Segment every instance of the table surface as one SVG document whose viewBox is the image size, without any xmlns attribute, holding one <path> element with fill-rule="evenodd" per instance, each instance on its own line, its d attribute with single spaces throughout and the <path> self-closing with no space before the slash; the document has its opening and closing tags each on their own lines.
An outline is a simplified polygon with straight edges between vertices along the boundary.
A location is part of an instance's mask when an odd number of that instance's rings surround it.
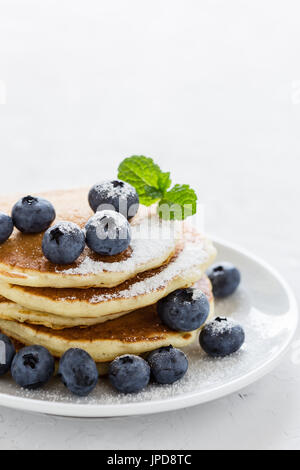
<svg viewBox="0 0 300 470">
<path fill-rule="evenodd" d="M 196 188 L 206 208 L 206 230 L 220 237 L 239 244 L 263 257 L 277 268 L 293 286 L 299 301 L 299 200 L 300 102 L 299 21 L 300 6 L 298 1 L 184 0 L 136 0 L 107 2 L 70 0 L 27 0 L 0 0 L 0 118 L 1 192 L 20 191 L 28 193 L 45 189 L 90 185 L 103 178 L 115 176 L 118 164 L 123 157 L 141 153 L 156 158 L 164 170 L 171 170 L 174 182 L 189 183 Z M 0 408 L 0 449 L 219 449 L 300 449 L 300 407 L 299 338 L 296 339 L 284 361 L 274 372 L 241 392 L 209 404 L 160 415 L 109 420 L 75 420 L 35 415 Z"/>
</svg>

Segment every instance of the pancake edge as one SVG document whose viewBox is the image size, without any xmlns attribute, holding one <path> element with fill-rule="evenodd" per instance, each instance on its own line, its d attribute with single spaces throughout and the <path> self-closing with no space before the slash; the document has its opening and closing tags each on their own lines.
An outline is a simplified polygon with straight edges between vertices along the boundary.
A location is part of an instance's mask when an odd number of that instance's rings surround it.
<svg viewBox="0 0 300 470">
<path fill-rule="evenodd" d="M 74 300 L 68 301 L 67 299 L 62 302 L 56 301 L 46 297 L 28 293 L 20 286 L 5 283 L 0 281 L 0 294 L 4 297 L 27 309 L 48 313 L 64 317 L 98 318 L 107 317 L 106 320 L 112 315 L 122 312 L 126 313 L 153 304 L 170 293 L 177 289 L 188 287 L 194 283 L 201 279 L 207 268 L 211 265 L 214 260 L 217 252 L 211 243 L 206 261 L 197 266 L 193 266 L 189 272 L 175 276 L 167 285 L 148 293 L 130 297 L 110 299 L 97 303 L 93 303 L 83 300 L 78 301 Z"/>
<path fill-rule="evenodd" d="M 8 336 L 26 345 L 33 345 L 37 344 L 46 347 L 54 357 L 61 357 L 69 348 L 82 348 L 92 356 L 96 363 L 107 363 L 124 354 L 131 354 L 140 355 L 154 350 L 158 348 L 171 345 L 177 348 L 183 348 L 191 344 L 197 339 L 199 332 L 203 327 L 191 332 L 176 332 L 171 330 L 164 335 L 166 336 L 159 338 L 153 337 L 144 341 L 136 342 L 128 342 L 117 340 L 105 339 L 86 342 L 76 340 L 72 341 L 61 338 L 59 339 L 51 337 L 51 345 L 49 345 L 49 339 L 46 334 L 37 331 L 29 325 L 24 323 L 23 324 L 13 321 L 0 320 L 0 330 Z M 210 313 L 206 323 L 214 316 L 214 300 L 210 300 Z M 26 331 L 26 337 L 23 335 Z"/>
</svg>

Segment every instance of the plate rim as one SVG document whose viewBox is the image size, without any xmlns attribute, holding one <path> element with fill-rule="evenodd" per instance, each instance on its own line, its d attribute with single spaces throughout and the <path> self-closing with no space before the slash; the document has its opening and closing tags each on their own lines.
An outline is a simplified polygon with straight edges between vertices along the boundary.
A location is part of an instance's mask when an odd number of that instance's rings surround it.
<svg viewBox="0 0 300 470">
<path fill-rule="evenodd" d="M 276 355 L 272 357 L 255 369 L 244 375 L 228 382 L 213 389 L 200 392 L 196 391 L 187 393 L 182 396 L 176 396 L 171 398 L 152 401 L 148 400 L 140 403 L 116 404 L 103 405 L 95 404 L 61 403 L 53 401 L 48 401 L 31 398 L 12 396 L 6 393 L 0 393 L 0 406 L 7 407 L 12 409 L 43 414 L 53 416 L 80 418 L 110 418 L 147 415 L 179 410 L 210 402 L 229 395 L 238 391 L 257 381 L 269 373 L 278 365 L 285 355 L 296 333 L 298 322 L 298 304 L 294 294 L 290 286 L 281 274 L 266 261 L 244 248 L 215 236 L 210 236 L 213 242 L 235 251 L 250 259 L 260 265 L 267 270 L 275 277 L 282 287 L 288 297 L 290 308 L 288 312 L 292 319 L 292 324 L 290 330 L 289 335 Z"/>
</svg>

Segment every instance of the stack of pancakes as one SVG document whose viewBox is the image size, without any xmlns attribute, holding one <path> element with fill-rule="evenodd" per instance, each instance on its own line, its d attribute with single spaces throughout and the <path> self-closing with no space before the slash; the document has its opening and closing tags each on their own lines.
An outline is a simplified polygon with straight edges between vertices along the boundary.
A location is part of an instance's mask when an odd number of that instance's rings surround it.
<svg viewBox="0 0 300 470">
<path fill-rule="evenodd" d="M 163 346 L 183 347 L 194 341 L 198 332 L 176 332 L 163 325 L 157 314 L 156 302 L 174 290 L 195 285 L 208 296 L 213 314 L 213 297 L 210 282 L 204 273 L 217 254 L 211 242 L 181 222 L 162 222 L 154 212 L 141 207 L 139 213 L 132 221 L 132 242 L 129 248 L 120 255 L 110 257 L 98 256 L 87 247 L 79 259 L 71 266 L 54 265 L 45 258 L 41 249 L 43 234 L 25 235 L 15 230 L 10 239 L 0 246 L 0 330 L 20 344 L 38 344 L 46 347 L 57 359 L 67 350 L 74 347 L 84 349 L 100 364 L 104 366 L 118 356 L 128 353 L 142 354 Z M 42 195 L 54 204 L 57 214 L 56 221 L 72 221 L 83 227 L 93 214 L 88 204 L 86 190 L 50 192 Z M 8 213 L 20 194 L 13 197 L 0 199 L 0 210 Z"/>
</svg>

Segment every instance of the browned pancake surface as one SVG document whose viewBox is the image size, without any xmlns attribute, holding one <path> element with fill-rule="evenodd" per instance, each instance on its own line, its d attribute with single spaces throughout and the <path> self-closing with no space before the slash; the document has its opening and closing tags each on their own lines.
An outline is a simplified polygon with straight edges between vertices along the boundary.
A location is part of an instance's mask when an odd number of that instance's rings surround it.
<svg viewBox="0 0 300 470">
<path fill-rule="evenodd" d="M 47 273 L 59 272 L 68 269 L 74 269 L 80 266 L 82 262 L 87 256 L 93 260 L 113 263 L 125 260 L 131 255 L 132 251 L 130 247 L 125 251 L 119 255 L 108 257 L 98 255 L 86 247 L 84 251 L 75 263 L 65 266 L 57 265 L 49 262 L 44 256 L 42 250 L 42 245 L 43 233 L 33 235 L 21 233 L 16 229 L 9 240 L 0 246 L 0 263 L 21 268 Z M 88 191 L 85 189 L 77 190 L 59 191 L 38 194 L 40 196 L 46 198 L 54 205 L 57 214 L 55 222 L 62 221 L 70 221 L 84 227 L 89 218 L 94 214 L 90 208 L 88 202 Z M 0 211 L 10 214 L 13 206 L 22 195 L 12 197 L 0 197 Z"/>
<path fill-rule="evenodd" d="M 164 270 L 167 264 L 174 262 L 182 251 L 186 241 L 195 243 L 203 240 L 203 236 L 197 232 L 193 227 L 186 226 L 184 232 L 185 241 L 179 241 L 174 255 L 163 264 L 160 267 L 143 272 L 115 287 L 105 288 L 107 287 L 71 288 L 61 288 L 20 286 L 19 289 L 23 289 L 28 294 L 36 295 L 51 299 L 60 302 L 63 300 L 68 300 L 68 302 L 77 301 L 84 301 L 88 302 L 92 299 L 98 296 L 107 296 L 108 302 L 110 297 L 112 298 L 119 292 L 129 289 L 132 285 L 150 278 L 158 274 Z M 110 257 L 116 260 L 117 256 L 113 257 Z M 88 255 L 92 257 L 93 253 Z M 121 259 L 122 254 L 118 256 Z M 1 254 L 1 246 L 0 248 L 0 256 Z M 104 260 L 103 256 L 100 260 Z"/>
<path fill-rule="evenodd" d="M 85 341 L 104 340 L 117 340 L 125 342 L 150 341 L 157 340 L 165 338 L 166 334 L 170 334 L 175 333 L 162 323 L 157 313 L 156 304 L 135 311 L 120 318 L 86 328 L 77 327 L 54 331 L 46 327 L 29 325 L 34 331 L 47 333 L 48 335 L 67 340 Z M 207 277 L 203 277 L 196 285 L 208 298 L 210 302 L 213 299 L 210 281 Z M 187 339 L 191 336 L 189 332 L 183 337 Z"/>
<path fill-rule="evenodd" d="M 60 288 L 22 287 L 19 288 L 24 290 L 26 293 L 40 296 L 54 300 L 59 302 L 63 300 L 74 301 L 84 301 L 88 302 L 96 296 L 107 296 L 108 300 L 116 294 L 122 291 L 129 289 L 132 285 L 150 278 L 158 274 L 163 271 L 168 263 L 175 261 L 179 254 L 183 248 L 183 244 L 179 244 L 174 255 L 165 263 L 159 267 L 136 275 L 135 277 L 124 282 L 118 286 L 107 288 L 103 287 L 95 288 L 92 287 L 88 288 Z"/>
</svg>

